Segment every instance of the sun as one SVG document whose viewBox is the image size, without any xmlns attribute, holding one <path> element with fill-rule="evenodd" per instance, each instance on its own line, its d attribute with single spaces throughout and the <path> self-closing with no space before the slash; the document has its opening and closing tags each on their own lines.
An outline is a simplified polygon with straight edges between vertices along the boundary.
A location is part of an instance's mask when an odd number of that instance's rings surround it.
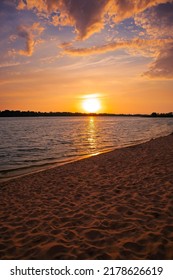
<svg viewBox="0 0 173 280">
<path fill-rule="evenodd" d="M 84 110 L 88 113 L 94 113 L 98 112 L 98 111 L 101 107 L 101 105 L 99 99 L 94 97 L 95 98 L 88 98 L 83 101 L 82 105 Z"/>
</svg>

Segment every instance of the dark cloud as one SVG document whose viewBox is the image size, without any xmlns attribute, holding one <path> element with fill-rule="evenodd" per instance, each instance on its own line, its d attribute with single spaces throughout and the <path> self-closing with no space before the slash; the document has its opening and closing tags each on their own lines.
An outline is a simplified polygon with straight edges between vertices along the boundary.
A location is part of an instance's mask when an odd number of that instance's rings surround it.
<svg viewBox="0 0 173 280">
<path fill-rule="evenodd" d="M 141 26 L 149 36 L 156 38 L 163 38 L 173 36 L 173 2 L 171 3 L 161 4 L 155 7 L 153 7 L 140 14 L 135 17 L 135 21 L 137 25 Z"/>
<path fill-rule="evenodd" d="M 144 74 L 150 78 L 162 78 L 173 79 L 173 42 L 171 43 L 166 45 L 159 53 L 156 59 L 150 66 L 149 70 L 145 73 Z"/>
<path fill-rule="evenodd" d="M 169 38 L 173 40 L 173 2 L 161 4 L 151 8 L 140 14 L 135 17 L 136 24 L 142 27 L 146 33 L 150 38 L 161 39 Z M 173 43 L 166 43 L 163 47 L 159 46 L 157 52 L 157 56 L 154 62 L 150 66 L 149 70 L 144 74 L 151 78 L 173 78 Z"/>
<path fill-rule="evenodd" d="M 104 12 L 108 2 L 110 2 L 106 0 L 94 1 L 83 0 L 82 2 L 81 0 L 71 1 L 65 0 L 64 3 L 67 10 L 67 12 L 75 23 L 75 26 L 78 33 L 80 39 L 83 39 L 88 37 L 92 34 L 102 29 L 104 25 Z"/>
</svg>

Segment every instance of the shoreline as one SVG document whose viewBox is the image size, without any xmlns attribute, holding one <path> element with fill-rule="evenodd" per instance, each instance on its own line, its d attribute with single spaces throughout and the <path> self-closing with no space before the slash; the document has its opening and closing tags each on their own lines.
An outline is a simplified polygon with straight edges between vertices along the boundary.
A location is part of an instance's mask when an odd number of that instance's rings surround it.
<svg viewBox="0 0 173 280">
<path fill-rule="evenodd" d="M 163 136 L 137 145 L 121 148 L 67 164 L 0 183 L 0 220 L 1 224 L 0 231 L 0 259 L 95 259 L 173 259 L 173 158 L 173 133 L 167 136 Z"/>
<path fill-rule="evenodd" d="M 24 167 L 17 169 L 13 170 L 9 170 L 1 171 L 3 173 L 14 173 L 14 175 L 8 175 L 7 177 L 1 178 L 0 179 L 0 184 L 6 182 L 19 178 L 37 173 L 46 171 L 47 170 L 60 167 L 61 166 L 65 166 L 63 165 L 74 163 L 72 162 L 80 161 L 84 159 L 88 158 L 102 154 L 104 154 L 118 150 L 143 144 L 148 142 L 154 139 L 157 139 L 161 137 L 165 137 L 171 135 L 172 133 L 170 134 L 161 136 L 149 139 L 142 142 L 141 141 L 137 143 L 137 142 L 133 144 L 128 144 L 124 146 L 114 147 L 108 149 L 102 150 L 104 151 L 99 151 L 95 153 L 86 155 L 73 157 L 73 159 L 66 160 L 53 163 L 50 163 L 36 166 Z M 15 175 L 15 170 L 29 170 L 26 172 L 24 171 L 24 173 L 18 172 L 17 171 Z"/>
</svg>

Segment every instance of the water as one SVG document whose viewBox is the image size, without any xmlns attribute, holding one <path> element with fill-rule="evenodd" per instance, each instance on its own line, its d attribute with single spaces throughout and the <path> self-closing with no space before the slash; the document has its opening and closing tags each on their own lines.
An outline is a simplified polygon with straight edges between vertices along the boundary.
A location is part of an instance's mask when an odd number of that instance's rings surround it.
<svg viewBox="0 0 173 280">
<path fill-rule="evenodd" d="M 163 118 L 159 119 L 130 117 L 38 117 L 34 118 L 0 118 L 0 181 L 18 175 L 24 174 L 35 171 L 62 164 L 87 156 L 113 149 L 141 143 L 156 137 L 167 135 L 173 131 L 173 119 L 169 119 Z"/>
</svg>

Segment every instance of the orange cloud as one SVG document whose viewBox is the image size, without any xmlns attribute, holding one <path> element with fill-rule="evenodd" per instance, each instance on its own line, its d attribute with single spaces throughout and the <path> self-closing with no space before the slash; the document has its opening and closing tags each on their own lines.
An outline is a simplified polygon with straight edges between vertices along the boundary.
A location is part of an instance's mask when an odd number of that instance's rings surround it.
<svg viewBox="0 0 173 280">
<path fill-rule="evenodd" d="M 171 2 L 171 0 L 141 0 L 132 1 L 128 0 L 110 0 L 110 8 L 111 6 L 110 13 L 112 14 L 116 17 L 114 18 L 115 22 L 120 21 L 123 19 L 131 17 L 145 10 L 150 7 L 163 3 Z"/>
<path fill-rule="evenodd" d="M 20 50 L 19 49 L 18 54 L 26 56 L 31 56 L 33 54 L 35 45 L 36 45 L 37 41 L 35 38 L 41 34 L 43 32 L 44 28 L 38 23 L 34 23 L 31 27 L 23 25 L 19 26 L 18 29 L 18 36 L 25 39 L 25 48 L 24 50 Z"/>
<path fill-rule="evenodd" d="M 25 9 L 26 5 L 22 0 L 19 0 L 18 3 L 17 9 L 20 10 Z"/>
<path fill-rule="evenodd" d="M 149 53 L 150 49 L 150 46 L 153 50 L 153 54 L 154 53 L 156 52 L 158 47 L 163 46 L 164 44 L 169 42 L 173 40 L 170 39 L 160 40 L 151 39 L 151 40 L 140 39 L 136 38 L 136 39 L 125 41 L 121 41 L 113 42 L 100 46 L 96 46 L 88 48 L 75 48 L 67 45 L 67 46 L 62 44 L 60 47 L 64 48 L 63 49 L 62 53 L 65 54 L 73 56 L 84 56 L 98 54 L 105 53 L 110 51 L 114 51 L 118 49 L 136 49 L 146 51 L 148 50 Z"/>
<path fill-rule="evenodd" d="M 27 9 L 37 9 L 37 11 L 45 11 L 47 8 L 47 6 L 44 0 L 26 0 L 28 1 L 23 0 L 19 0 L 18 3 L 17 8 L 18 10 Z"/>
<path fill-rule="evenodd" d="M 52 21 L 51 23 L 55 26 L 70 26 L 72 25 L 72 21 L 70 21 L 68 17 L 65 15 L 62 14 L 59 16 L 56 15 L 52 17 Z"/>
<path fill-rule="evenodd" d="M 21 55 L 30 56 L 33 54 L 34 48 L 34 42 L 31 31 L 27 28 L 29 27 L 24 26 L 20 26 L 18 29 L 18 33 L 19 37 L 24 38 L 25 40 L 25 48 L 24 50 L 20 50 L 17 52 Z"/>
</svg>

